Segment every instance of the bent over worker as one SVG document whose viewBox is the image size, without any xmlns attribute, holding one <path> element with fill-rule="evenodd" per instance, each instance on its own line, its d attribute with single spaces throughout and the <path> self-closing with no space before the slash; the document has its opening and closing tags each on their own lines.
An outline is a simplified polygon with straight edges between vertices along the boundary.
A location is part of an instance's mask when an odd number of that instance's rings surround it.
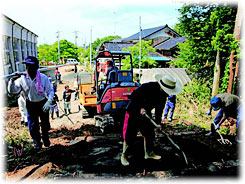
<svg viewBox="0 0 245 184">
<path fill-rule="evenodd" d="M 18 94 L 22 90 L 24 94 L 26 101 L 27 114 L 28 124 L 29 131 L 34 143 L 35 147 L 40 149 L 42 147 L 41 138 L 42 138 L 45 147 L 49 147 L 50 145 L 49 137 L 48 132 L 50 129 L 49 115 L 49 111 L 54 94 L 53 89 L 46 75 L 39 72 L 38 70 L 39 66 L 39 62 L 37 58 L 32 56 L 28 56 L 24 61 L 26 68 L 26 73 L 19 78 L 19 75 L 15 78 L 11 78 L 8 85 L 8 91 L 13 94 Z M 40 116 L 41 123 L 42 135 L 40 133 L 39 120 Z"/>
<path fill-rule="evenodd" d="M 177 94 L 181 92 L 182 86 L 180 82 L 174 77 L 169 75 L 156 74 L 154 77 L 157 82 L 151 82 L 143 84 L 132 93 L 130 98 L 131 100 L 128 105 L 126 109 L 123 131 L 123 140 L 124 138 L 123 151 L 121 157 L 121 163 L 125 166 L 129 165 L 126 154 L 126 150 L 128 149 L 128 146 L 131 146 L 137 136 L 138 128 L 144 137 L 144 145 L 145 159 L 155 159 L 157 160 L 161 158 L 161 156 L 155 155 L 153 151 L 153 143 L 155 135 L 154 129 L 154 125 L 147 118 L 143 116 L 146 112 L 151 118 L 151 110 L 155 108 L 155 119 L 156 123 L 161 125 L 161 119 L 164 107 L 166 102 L 166 98 L 171 94 Z"/>
<path fill-rule="evenodd" d="M 230 117 L 236 119 L 237 119 L 236 126 L 237 131 L 238 133 L 240 121 L 242 120 L 242 107 L 240 98 L 238 96 L 226 93 L 221 93 L 211 98 L 210 103 L 211 106 L 208 112 L 207 111 L 207 115 L 211 115 L 212 108 L 215 111 L 219 110 L 219 111 L 213 122 L 216 126 L 215 127 L 212 123 L 211 126 L 211 130 L 207 135 L 206 133 L 207 136 L 211 135 L 216 132 L 215 131 L 219 129 L 221 125 L 226 119 Z M 237 135 L 236 139 L 239 143 L 239 139 Z"/>
</svg>

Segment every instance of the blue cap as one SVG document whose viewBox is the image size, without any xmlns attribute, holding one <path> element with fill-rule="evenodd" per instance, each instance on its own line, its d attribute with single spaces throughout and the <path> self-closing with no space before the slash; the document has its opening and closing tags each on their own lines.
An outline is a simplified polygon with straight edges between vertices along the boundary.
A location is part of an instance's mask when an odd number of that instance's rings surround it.
<svg viewBox="0 0 245 184">
<path fill-rule="evenodd" d="M 211 98 L 210 102 L 211 106 L 212 104 L 213 110 L 217 111 L 216 110 L 220 109 L 221 99 L 220 98 L 215 96 L 216 97 Z"/>
<path fill-rule="evenodd" d="M 25 58 L 26 59 L 22 62 L 25 64 L 38 65 L 39 65 L 39 62 L 37 58 L 32 56 L 27 56 L 29 57 Z"/>
</svg>

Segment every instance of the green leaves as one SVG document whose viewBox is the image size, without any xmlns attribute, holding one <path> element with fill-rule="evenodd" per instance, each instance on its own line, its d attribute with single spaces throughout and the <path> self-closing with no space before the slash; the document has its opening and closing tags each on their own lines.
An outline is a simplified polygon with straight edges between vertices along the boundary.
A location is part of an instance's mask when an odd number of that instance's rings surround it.
<svg viewBox="0 0 245 184">
<path fill-rule="evenodd" d="M 38 47 L 38 57 L 40 61 L 44 61 L 46 64 L 50 61 L 55 61 L 53 62 L 58 63 L 58 42 L 56 42 L 52 45 L 46 45 L 48 44 L 40 45 Z M 69 58 L 79 59 L 78 58 L 78 47 L 76 47 L 73 43 L 69 42 L 66 40 L 60 40 L 59 47 L 60 45 L 60 56 L 61 60 L 65 60 Z"/>
<path fill-rule="evenodd" d="M 188 38 L 183 44 L 179 44 L 179 51 L 176 56 L 177 60 L 172 61 L 171 64 L 180 67 L 188 68 L 191 72 L 195 78 L 202 79 L 212 82 L 215 61 L 216 59 L 216 53 L 218 49 L 221 53 L 221 82 L 228 79 L 226 77 L 228 74 L 226 70 L 230 67 L 225 67 L 227 62 L 229 62 L 230 54 L 232 50 L 236 50 L 236 53 L 239 53 L 239 43 L 234 39 L 233 35 L 236 13 L 237 10 L 235 6 L 221 5 L 214 3 L 209 4 L 185 4 L 179 11 L 181 15 L 179 19 L 179 22 L 176 26 L 176 30 Z M 223 85 L 221 85 L 224 90 L 226 83 Z M 224 80 L 222 80 L 222 77 L 225 77 Z"/>
<path fill-rule="evenodd" d="M 156 53 L 156 51 L 151 45 L 151 41 L 147 41 L 143 40 L 141 42 L 141 67 L 144 68 L 148 68 L 155 67 L 157 64 L 157 62 L 149 57 L 150 56 L 149 53 L 150 52 Z M 139 67 L 139 41 L 138 43 L 127 49 L 124 48 L 123 51 L 130 51 L 132 55 L 133 61 L 132 60 L 134 69 Z M 130 60 L 128 59 L 130 58 L 127 58 L 123 61 L 125 65 L 124 68 L 127 69 L 128 69 Z"/>
</svg>

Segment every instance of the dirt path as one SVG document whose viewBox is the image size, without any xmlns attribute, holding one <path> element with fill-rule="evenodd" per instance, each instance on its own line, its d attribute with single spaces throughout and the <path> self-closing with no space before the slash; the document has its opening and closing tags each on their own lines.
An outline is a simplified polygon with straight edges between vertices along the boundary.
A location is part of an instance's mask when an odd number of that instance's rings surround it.
<svg viewBox="0 0 245 184">
<path fill-rule="evenodd" d="M 20 126 L 20 115 L 17 107 L 5 108 L 5 115 L 4 119 L 5 123 L 5 135 L 9 140 L 14 137 L 23 141 L 22 147 L 15 147 L 14 144 L 5 144 L 7 151 L 5 156 L 6 160 L 6 169 L 5 178 L 21 181 L 28 179 L 39 179 L 43 178 L 47 179 L 74 178 L 141 178 L 181 178 L 193 176 L 205 176 L 210 177 L 225 176 L 231 178 L 238 178 L 241 164 L 238 157 L 239 146 L 234 142 L 234 136 L 224 136 L 232 142 L 232 145 L 223 145 L 218 142 L 218 136 L 206 137 L 205 135 L 206 131 L 198 127 L 192 126 L 192 131 L 189 130 L 190 126 L 185 121 L 175 120 L 171 123 L 165 122 L 164 127 L 165 132 L 171 134 L 171 138 L 182 148 L 187 157 L 189 164 L 185 164 L 183 157 L 164 136 L 157 131 L 155 143 L 155 152 L 161 155 L 162 159 L 158 161 L 144 159 L 143 138 L 139 135 L 134 146 L 129 151 L 128 158 L 131 166 L 123 167 L 120 162 L 122 147 L 121 127 L 115 127 L 115 131 L 109 134 L 103 135 L 95 125 L 93 118 L 82 119 L 78 107 L 79 102 L 74 100 L 74 95 L 73 93 L 71 108 L 72 114 L 64 117 L 63 108 L 63 102 L 60 102 L 59 109 L 61 117 L 50 120 L 51 125 L 50 136 L 51 146 L 38 151 L 33 148 L 32 142 L 27 127 Z M 59 68 L 63 79 L 63 84 L 58 85 L 57 95 L 61 100 L 64 87 L 67 83 L 72 90 L 75 79 L 72 74 L 71 67 Z M 181 126 L 176 126 L 175 122 L 182 123 Z"/>
</svg>

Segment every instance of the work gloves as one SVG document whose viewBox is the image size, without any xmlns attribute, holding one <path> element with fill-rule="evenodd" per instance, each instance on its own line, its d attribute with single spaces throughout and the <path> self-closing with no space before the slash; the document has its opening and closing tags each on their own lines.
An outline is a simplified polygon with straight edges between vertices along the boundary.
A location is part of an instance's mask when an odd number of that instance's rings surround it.
<svg viewBox="0 0 245 184">
<path fill-rule="evenodd" d="M 49 110 L 51 107 L 51 101 L 48 101 L 44 104 L 43 109 L 44 112 L 50 111 Z"/>
<path fill-rule="evenodd" d="M 215 130 L 219 130 L 220 128 L 220 124 L 218 124 L 215 126 Z"/>
</svg>

